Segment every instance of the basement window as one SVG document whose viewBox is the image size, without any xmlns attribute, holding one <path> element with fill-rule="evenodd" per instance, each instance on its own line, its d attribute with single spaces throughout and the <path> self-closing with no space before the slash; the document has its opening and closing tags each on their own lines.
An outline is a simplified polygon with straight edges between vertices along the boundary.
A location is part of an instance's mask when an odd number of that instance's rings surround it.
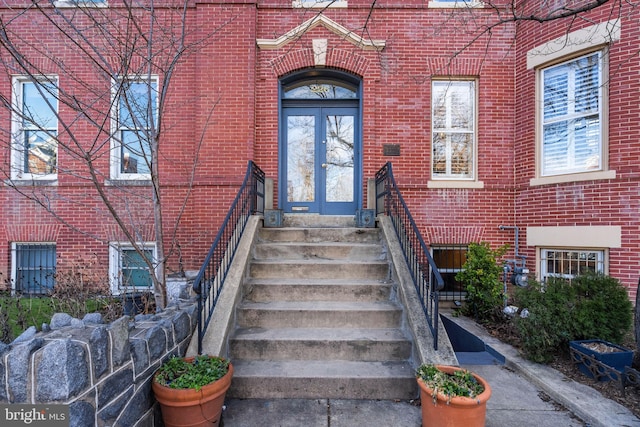
<svg viewBox="0 0 640 427">
<path fill-rule="evenodd" d="M 461 300 L 466 296 L 466 292 L 461 282 L 457 281 L 455 277 L 458 272 L 462 271 L 466 258 L 468 247 L 465 245 L 434 245 L 432 248 L 432 256 L 444 281 L 444 287 L 440 292 L 440 300 Z"/>
</svg>

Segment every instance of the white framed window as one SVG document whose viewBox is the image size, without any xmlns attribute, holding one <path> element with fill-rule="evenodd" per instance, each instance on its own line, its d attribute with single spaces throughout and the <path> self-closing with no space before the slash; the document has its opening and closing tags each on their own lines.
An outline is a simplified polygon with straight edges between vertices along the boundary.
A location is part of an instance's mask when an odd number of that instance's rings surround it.
<svg viewBox="0 0 640 427">
<path fill-rule="evenodd" d="M 576 249 L 564 249 L 542 248 L 540 251 L 540 278 L 543 282 L 549 277 L 558 277 L 571 279 L 578 275 L 588 272 L 601 273 L 605 273 L 605 250 Z"/>
<path fill-rule="evenodd" d="M 13 242 L 11 248 L 11 276 L 12 292 L 24 294 L 47 294 L 51 292 L 55 286 L 56 260 L 56 243 L 30 242 Z"/>
<path fill-rule="evenodd" d="M 151 274 L 156 274 L 155 270 L 151 271 L 150 270 L 142 255 L 129 243 L 121 242 L 115 242 L 110 244 L 109 249 L 109 273 L 112 295 L 119 295 L 123 293 L 140 292 L 147 292 L 152 290 L 153 286 L 153 282 Z M 157 256 L 155 243 L 145 242 L 137 245 L 141 248 L 145 258 L 151 261 L 152 265 L 156 265 Z"/>
<path fill-rule="evenodd" d="M 58 8 L 70 8 L 79 7 L 92 8 L 107 7 L 108 5 L 107 0 L 54 0 L 54 6 Z"/>
<path fill-rule="evenodd" d="M 150 78 L 127 77 L 113 83 L 113 94 L 114 98 L 112 116 L 111 178 L 115 179 L 138 180 L 150 180 L 152 155 L 152 143 L 156 131 L 158 108 L 158 78 L 154 76 Z"/>
<path fill-rule="evenodd" d="M 348 0 L 292 0 L 292 8 L 346 8 L 348 5 Z"/>
<path fill-rule="evenodd" d="M 13 77 L 13 85 L 11 172 L 11 178 L 17 180 L 57 180 L 58 162 L 58 82 L 55 76 L 43 76 L 35 79 L 27 77 Z"/>
<path fill-rule="evenodd" d="M 431 0 L 427 3 L 429 8 L 481 8 L 485 6 L 484 2 L 477 0 Z"/>
<path fill-rule="evenodd" d="M 598 171 L 604 170 L 603 158 L 604 148 L 602 125 L 603 99 L 602 77 L 603 61 L 601 51 L 597 51 L 564 62 L 540 69 L 539 76 L 541 92 L 541 99 L 539 115 L 540 157 L 540 177 Z"/>
<path fill-rule="evenodd" d="M 476 136 L 476 82 L 472 80 L 434 80 L 432 84 L 432 179 L 459 180 L 475 180 Z"/>
</svg>

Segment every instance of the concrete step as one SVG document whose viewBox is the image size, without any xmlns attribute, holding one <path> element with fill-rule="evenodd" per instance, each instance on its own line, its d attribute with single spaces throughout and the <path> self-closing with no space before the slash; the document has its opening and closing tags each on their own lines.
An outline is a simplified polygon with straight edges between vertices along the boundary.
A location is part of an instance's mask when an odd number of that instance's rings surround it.
<svg viewBox="0 0 640 427">
<path fill-rule="evenodd" d="M 296 260 L 300 259 L 311 260 L 341 260 L 348 259 L 353 261 L 366 260 L 384 260 L 386 256 L 383 246 L 378 243 L 329 242 L 301 243 L 271 242 L 266 243 L 260 243 L 255 246 L 253 255 L 256 260 L 271 260 L 275 259 L 286 260 Z"/>
<path fill-rule="evenodd" d="M 235 335 L 230 342 L 230 350 L 235 358 L 257 360 L 313 360 L 322 357 L 326 360 L 378 361 L 400 361 L 409 359 L 411 355 L 412 344 L 399 329 L 326 328 L 279 328 L 275 329 L 247 328 L 237 330 Z"/>
<path fill-rule="evenodd" d="M 403 310 L 393 299 L 394 291 L 390 265 L 380 229 L 353 227 L 354 217 L 325 217 L 313 215 L 291 215 L 286 214 L 283 228 L 264 228 L 259 231 L 244 285 L 247 293 L 236 309 L 236 329 L 229 339 L 229 356 L 236 369 L 229 397 L 255 398 L 412 399 L 418 395 L 412 358 L 413 342 L 403 330 Z"/>
<path fill-rule="evenodd" d="M 331 242 L 372 243 L 380 244 L 381 240 L 381 230 L 374 228 L 326 228 L 322 227 L 314 228 L 304 228 L 286 227 L 284 228 L 263 228 L 259 230 L 258 236 L 259 242 L 276 242 L 299 243 L 304 242 L 308 243 Z"/>
<path fill-rule="evenodd" d="M 264 361 L 232 359 L 235 371 L 231 387 L 228 393 L 228 397 L 257 398 L 320 398 L 343 399 L 414 399 L 418 393 L 414 370 L 410 363 L 405 361 L 393 362 L 366 362 L 322 359 L 314 360 Z"/>
<path fill-rule="evenodd" d="M 385 280 L 390 274 L 390 268 L 387 261 L 352 261 L 346 260 L 342 261 L 326 260 L 282 260 L 253 260 L 249 267 L 249 276 L 253 278 L 294 278 L 317 279 L 329 279 L 333 278 L 346 279 L 368 279 Z"/>
<path fill-rule="evenodd" d="M 354 227 L 356 226 L 355 215 L 345 215 L 331 216 L 308 213 L 286 213 L 283 217 L 283 227 L 324 228 L 343 228 Z"/>
<path fill-rule="evenodd" d="M 354 302 L 332 301 L 291 301 L 253 302 L 243 301 L 237 309 L 237 326 L 241 328 L 259 327 L 264 328 L 279 328 L 293 326 L 303 328 L 366 328 L 374 326 L 380 328 L 400 328 L 402 311 L 396 304 L 389 301 L 383 302 Z"/>
<path fill-rule="evenodd" d="M 376 280 L 336 279 L 284 279 L 280 278 L 262 279 L 252 278 L 246 281 L 251 291 L 245 296 L 247 300 L 256 302 L 279 301 L 331 301 L 335 300 L 346 301 L 384 301 L 389 299 L 392 284 L 390 281 Z"/>
</svg>

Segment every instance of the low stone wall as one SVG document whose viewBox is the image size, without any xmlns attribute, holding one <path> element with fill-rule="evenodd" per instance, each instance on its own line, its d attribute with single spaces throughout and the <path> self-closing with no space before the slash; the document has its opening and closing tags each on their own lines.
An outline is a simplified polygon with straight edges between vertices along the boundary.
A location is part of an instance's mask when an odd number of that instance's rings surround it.
<svg viewBox="0 0 640 427">
<path fill-rule="evenodd" d="M 60 404 L 69 406 L 70 426 L 84 427 L 93 426 L 151 426 L 159 424 L 160 412 L 152 395 L 151 378 L 163 360 L 173 355 L 185 355 L 197 323 L 197 300 L 189 299 L 171 303 L 162 313 L 123 317 L 109 324 L 103 323 L 101 314 L 87 314 L 82 320 L 61 313 L 55 314 L 45 332 L 36 333 L 35 328 L 31 328 L 9 345 L 0 344 L 0 403 Z"/>
</svg>

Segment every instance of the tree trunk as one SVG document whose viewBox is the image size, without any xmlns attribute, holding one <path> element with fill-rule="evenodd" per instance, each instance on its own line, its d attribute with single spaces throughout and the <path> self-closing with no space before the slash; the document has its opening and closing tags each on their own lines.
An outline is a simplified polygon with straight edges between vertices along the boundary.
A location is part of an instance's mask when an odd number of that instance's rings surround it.
<svg viewBox="0 0 640 427">
<path fill-rule="evenodd" d="M 635 319 L 634 326 L 635 336 L 637 351 L 636 355 L 638 358 L 640 351 L 640 280 L 639 278 L 638 286 L 636 291 L 635 314 Z"/>
</svg>

